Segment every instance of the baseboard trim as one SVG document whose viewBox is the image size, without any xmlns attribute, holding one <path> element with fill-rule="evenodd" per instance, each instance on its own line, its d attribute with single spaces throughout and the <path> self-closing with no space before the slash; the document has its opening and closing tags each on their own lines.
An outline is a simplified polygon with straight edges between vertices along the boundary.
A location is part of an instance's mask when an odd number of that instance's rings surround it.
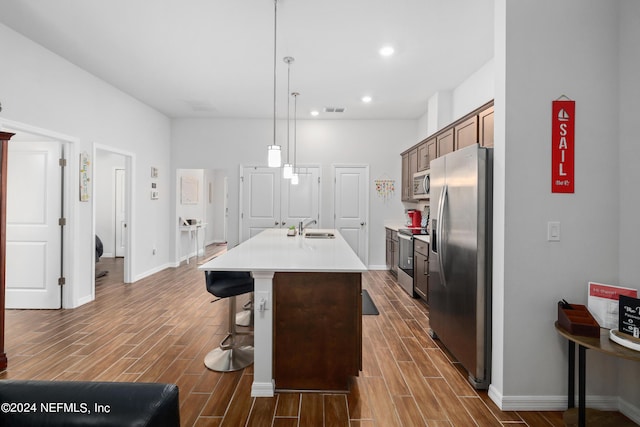
<svg viewBox="0 0 640 427">
<path fill-rule="evenodd" d="M 503 396 L 494 388 L 490 385 L 488 394 L 492 401 L 503 411 L 563 411 L 567 409 L 567 395 L 557 396 Z M 618 410 L 626 416 L 632 418 L 622 410 L 621 400 L 616 396 L 598 396 L 590 395 L 586 397 L 587 407 L 606 411 L 616 411 Z M 628 411 L 638 413 L 638 409 L 629 405 Z M 575 401 L 577 405 L 578 397 L 576 396 Z"/>
<path fill-rule="evenodd" d="M 634 422 L 640 425 L 640 407 L 633 405 L 629 402 L 621 398 L 619 400 L 619 411 Z"/>
<path fill-rule="evenodd" d="M 253 382 L 251 390 L 251 397 L 274 397 L 275 383 L 273 380 L 270 382 Z"/>
<path fill-rule="evenodd" d="M 142 273 L 134 277 L 134 282 L 141 280 L 145 278 L 161 271 L 168 268 L 174 267 L 175 266 L 171 263 L 166 263 L 162 265 Z"/>
</svg>

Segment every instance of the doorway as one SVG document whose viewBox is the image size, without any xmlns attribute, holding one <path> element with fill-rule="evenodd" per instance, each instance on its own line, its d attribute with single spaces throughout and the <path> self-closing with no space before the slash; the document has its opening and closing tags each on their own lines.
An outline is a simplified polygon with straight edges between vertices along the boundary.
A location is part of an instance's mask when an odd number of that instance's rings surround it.
<svg viewBox="0 0 640 427">
<path fill-rule="evenodd" d="M 338 230 L 364 264 L 368 266 L 368 255 L 369 179 L 369 165 L 333 165 L 334 199 L 334 228 Z"/>
<path fill-rule="evenodd" d="M 131 260 L 132 249 L 130 236 L 132 231 L 131 216 L 132 209 L 131 188 L 131 178 L 133 163 L 133 154 L 109 147 L 95 144 L 94 149 L 93 185 L 94 229 L 96 244 L 95 272 L 93 292 L 95 296 L 95 287 L 115 283 L 132 283 Z"/>
</svg>

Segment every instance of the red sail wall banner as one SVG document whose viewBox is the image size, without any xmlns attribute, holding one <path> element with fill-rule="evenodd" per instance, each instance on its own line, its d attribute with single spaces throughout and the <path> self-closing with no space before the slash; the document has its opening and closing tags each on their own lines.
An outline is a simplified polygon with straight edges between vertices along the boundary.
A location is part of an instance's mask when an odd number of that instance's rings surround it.
<svg viewBox="0 0 640 427">
<path fill-rule="evenodd" d="M 552 172 L 551 176 L 552 180 L 552 193 L 574 193 L 574 176 L 575 126 L 575 101 L 569 100 L 557 100 L 552 102 L 552 161 L 551 168 Z"/>
</svg>

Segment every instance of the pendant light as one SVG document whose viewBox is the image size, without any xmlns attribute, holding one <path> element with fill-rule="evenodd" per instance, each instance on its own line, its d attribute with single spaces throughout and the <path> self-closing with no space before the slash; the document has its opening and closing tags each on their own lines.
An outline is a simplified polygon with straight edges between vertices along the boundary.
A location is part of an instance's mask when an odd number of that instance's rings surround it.
<svg viewBox="0 0 640 427">
<path fill-rule="evenodd" d="M 294 148 L 294 157 L 293 170 L 293 174 L 291 178 L 291 185 L 298 185 L 299 179 L 298 173 L 296 169 L 297 145 L 297 96 L 299 96 L 299 92 L 294 92 L 290 94 L 294 97 L 294 126 L 293 124 L 294 130 L 293 134 Z"/>
<path fill-rule="evenodd" d="M 290 97 L 288 96 L 290 88 L 290 66 L 294 61 L 293 57 L 288 56 L 283 58 L 284 62 L 286 63 L 288 68 L 287 81 L 287 161 L 284 165 L 283 170 L 283 178 L 287 179 L 291 179 L 293 175 L 293 166 L 290 162 L 290 110 Z"/>
<path fill-rule="evenodd" d="M 276 86 L 277 81 L 276 77 L 277 39 L 277 0 L 274 0 L 274 46 L 273 69 L 273 90 L 274 94 L 273 101 L 273 145 L 268 145 L 268 167 L 280 167 L 282 162 L 281 159 L 281 147 L 276 142 Z"/>
</svg>

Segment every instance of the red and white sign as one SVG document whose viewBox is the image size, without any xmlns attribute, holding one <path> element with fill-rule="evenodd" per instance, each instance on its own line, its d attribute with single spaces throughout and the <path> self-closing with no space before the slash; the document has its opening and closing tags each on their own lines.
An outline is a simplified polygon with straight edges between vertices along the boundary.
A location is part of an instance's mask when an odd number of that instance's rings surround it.
<svg viewBox="0 0 640 427">
<path fill-rule="evenodd" d="M 635 289 L 592 282 L 588 282 L 588 308 L 593 316 L 601 327 L 612 329 L 618 328 L 619 316 L 619 299 L 620 295 L 625 295 L 633 298 L 637 298 L 639 292 Z"/>
<path fill-rule="evenodd" d="M 574 130 L 575 126 L 575 101 L 569 100 L 557 100 L 552 102 L 552 177 L 552 193 L 574 193 L 574 167 L 575 135 Z"/>
</svg>

